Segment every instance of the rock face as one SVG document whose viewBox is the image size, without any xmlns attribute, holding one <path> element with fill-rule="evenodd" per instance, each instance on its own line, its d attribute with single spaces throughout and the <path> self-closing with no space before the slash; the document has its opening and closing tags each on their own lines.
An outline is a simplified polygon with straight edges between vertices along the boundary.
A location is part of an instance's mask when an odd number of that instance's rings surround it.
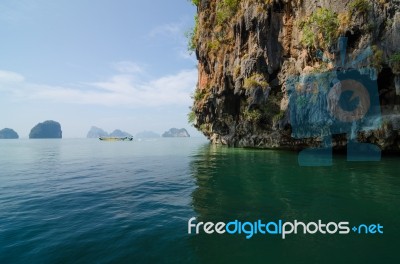
<svg viewBox="0 0 400 264">
<path fill-rule="evenodd" d="M 108 133 L 102 129 L 94 126 L 93 125 L 87 135 L 87 138 L 92 138 L 107 137 L 108 135 Z"/>
<path fill-rule="evenodd" d="M 126 132 L 122 131 L 118 129 L 114 130 L 110 135 L 110 137 L 132 137 L 132 135 Z"/>
<path fill-rule="evenodd" d="M 30 133 L 29 136 L 30 139 L 44 139 L 49 138 L 47 139 L 56 138 L 61 139 L 62 137 L 62 133 L 61 126 L 58 122 L 49 120 L 42 123 L 37 124 L 36 126 L 32 128 Z"/>
<path fill-rule="evenodd" d="M 379 126 L 369 130 L 357 129 L 357 122 L 352 136 L 362 142 L 369 142 L 377 145 L 383 150 L 400 152 L 400 146 L 400 35 L 400 0 L 387 1 L 373 0 L 328 0 L 324 1 L 302 0 L 272 0 L 268 1 L 248 0 L 199 0 L 197 6 L 198 14 L 190 45 L 195 51 L 198 61 L 199 76 L 191 114 L 194 126 L 198 129 L 214 143 L 238 147 L 281 148 L 295 149 L 311 146 L 319 146 L 322 138 L 311 134 L 307 137 L 294 138 L 290 102 L 291 98 L 290 87 L 295 87 L 294 92 L 314 90 L 317 94 L 323 86 L 317 82 L 310 84 L 303 80 L 309 76 L 355 70 L 376 84 L 383 121 Z M 333 145 L 340 148 L 347 144 L 346 134 L 334 135 Z M 326 104 L 326 99 L 314 97 L 312 101 L 298 101 L 297 104 Z M 327 81 L 327 89 L 332 89 L 335 77 Z M 290 85 L 290 80 L 297 80 L 295 85 Z"/>
<path fill-rule="evenodd" d="M 0 139 L 18 139 L 19 137 L 19 136 L 13 129 L 7 128 L 3 128 L 5 129 L 0 130 Z"/>
<path fill-rule="evenodd" d="M 163 133 L 162 137 L 190 137 L 190 136 L 186 129 L 182 128 L 183 129 L 172 128 L 164 133 Z"/>
<path fill-rule="evenodd" d="M 154 138 L 159 138 L 160 136 L 160 135 L 154 132 L 150 131 L 145 131 L 138 133 L 135 137 L 139 139 Z"/>
</svg>

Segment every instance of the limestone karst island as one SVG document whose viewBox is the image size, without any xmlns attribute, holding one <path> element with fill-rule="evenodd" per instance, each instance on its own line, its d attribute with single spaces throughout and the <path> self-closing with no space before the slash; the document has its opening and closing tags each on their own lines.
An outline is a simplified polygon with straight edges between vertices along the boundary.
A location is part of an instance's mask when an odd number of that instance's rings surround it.
<svg viewBox="0 0 400 264">
<path fill-rule="evenodd" d="M 18 139 L 19 137 L 19 136 L 13 129 L 7 128 L 5 128 L 0 130 L 0 139 Z"/>
<path fill-rule="evenodd" d="M 34 127 L 31 130 L 29 136 L 30 139 L 61 139 L 62 137 L 62 132 L 60 123 L 59 123 L 55 121 L 49 120 L 38 124 Z"/>
<path fill-rule="evenodd" d="M 218 1 L 192 0 L 197 9 L 195 26 L 190 34 L 189 46 L 198 59 L 199 79 L 189 120 L 214 143 L 240 147 L 279 148 L 295 148 L 319 145 L 326 128 L 333 134 L 333 145 L 340 148 L 347 144 L 346 138 L 349 134 L 358 141 L 376 144 L 383 150 L 399 152 L 400 148 L 400 12 L 399 1 L 346 0 L 342 1 L 287 1 L 224 0 Z M 330 127 L 335 121 L 314 109 L 323 105 L 331 113 L 338 113 L 337 104 L 328 104 L 326 96 L 333 98 L 338 95 L 329 91 L 339 82 L 347 78 L 353 79 L 367 88 L 371 97 L 366 99 L 364 107 L 373 106 L 375 110 L 366 113 L 378 121 L 367 124 L 348 119 L 344 129 L 335 131 Z M 364 109 L 356 109 L 349 103 L 348 112 L 363 113 Z M 296 124 L 314 126 L 310 131 L 300 130 Z M 292 135 L 297 130 L 302 134 L 297 138 Z M 303 93 L 303 99 L 299 96 L 294 100 L 296 94 Z"/>
</svg>

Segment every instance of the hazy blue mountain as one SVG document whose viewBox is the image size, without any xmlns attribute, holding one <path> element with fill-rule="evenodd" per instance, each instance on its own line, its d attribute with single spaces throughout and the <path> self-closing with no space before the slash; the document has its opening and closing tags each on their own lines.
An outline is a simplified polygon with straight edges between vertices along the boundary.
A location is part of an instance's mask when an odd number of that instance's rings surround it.
<svg viewBox="0 0 400 264">
<path fill-rule="evenodd" d="M 183 129 L 172 128 L 164 133 L 163 133 L 162 137 L 190 137 L 190 136 L 186 129 L 182 128 Z"/>
<path fill-rule="evenodd" d="M 30 133 L 29 136 L 30 139 L 34 139 L 55 138 L 62 138 L 62 132 L 60 123 L 59 123 L 55 121 L 49 120 L 42 123 L 37 124 L 36 126 L 32 128 Z"/>
<path fill-rule="evenodd" d="M 5 129 L 0 130 L 0 139 L 18 139 L 19 137 L 19 136 L 13 129 L 7 128 L 3 128 Z"/>
<path fill-rule="evenodd" d="M 102 129 L 95 126 L 92 126 L 87 135 L 87 138 L 92 138 L 107 137 L 108 135 L 108 133 Z"/>
<path fill-rule="evenodd" d="M 132 137 L 132 135 L 126 132 L 122 131 L 118 129 L 115 130 L 108 136 L 113 137 Z"/>
</svg>

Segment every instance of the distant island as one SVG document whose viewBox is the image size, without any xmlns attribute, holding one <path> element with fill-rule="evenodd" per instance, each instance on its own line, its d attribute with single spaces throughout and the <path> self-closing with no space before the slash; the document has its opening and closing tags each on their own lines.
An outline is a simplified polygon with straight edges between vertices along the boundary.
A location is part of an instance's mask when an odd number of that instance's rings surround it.
<svg viewBox="0 0 400 264">
<path fill-rule="evenodd" d="M 126 132 L 122 131 L 118 129 L 115 130 L 111 133 L 110 134 L 104 130 L 95 126 L 92 126 L 87 135 L 87 138 L 91 138 L 108 137 L 122 137 L 120 138 L 127 137 L 132 137 L 132 135 Z"/>
<path fill-rule="evenodd" d="M 13 129 L 7 128 L 3 128 L 5 129 L 0 130 L 0 139 L 18 139 L 19 137 L 19 136 Z"/>
<path fill-rule="evenodd" d="M 108 133 L 102 129 L 95 126 L 92 126 L 88 133 L 87 134 L 87 138 L 92 138 L 107 137 L 108 135 Z"/>
<path fill-rule="evenodd" d="M 183 129 L 172 128 L 164 133 L 163 133 L 162 137 L 190 137 L 190 136 L 186 129 L 182 128 Z"/>
<path fill-rule="evenodd" d="M 52 138 L 56 138 L 61 139 L 62 137 L 62 132 L 60 123 L 59 123 L 55 121 L 49 120 L 42 123 L 37 124 L 36 126 L 31 129 L 29 136 L 30 139 L 44 139 L 48 138 L 48 139 Z"/>
<path fill-rule="evenodd" d="M 135 137 L 139 139 L 157 138 L 161 137 L 160 136 L 160 135 L 152 131 L 145 131 L 137 133 Z"/>
<path fill-rule="evenodd" d="M 118 129 L 115 130 L 108 136 L 113 137 L 132 137 L 132 135 L 126 132 L 122 131 Z"/>
</svg>

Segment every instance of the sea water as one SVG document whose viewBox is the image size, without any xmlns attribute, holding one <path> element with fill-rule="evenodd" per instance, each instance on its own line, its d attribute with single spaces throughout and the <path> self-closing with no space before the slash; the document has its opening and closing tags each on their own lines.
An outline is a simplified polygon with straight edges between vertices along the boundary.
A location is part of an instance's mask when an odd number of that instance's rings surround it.
<svg viewBox="0 0 400 264">
<path fill-rule="evenodd" d="M 317 168 L 300 167 L 297 162 L 297 153 L 283 151 L 236 149 L 212 146 L 202 139 L 160 139 L 126 142 L 104 142 L 88 139 L 39 140 L 0 140 L 0 263 L 245 263 L 400 263 L 399 243 L 400 231 L 400 178 L 399 157 L 386 157 L 380 162 L 347 162 L 345 156 L 335 156 L 333 167 Z M 382 224 L 385 233 L 376 235 L 354 234 L 345 235 L 300 234 L 283 239 L 279 236 L 255 235 L 249 240 L 245 235 L 188 234 L 188 220 L 194 216 L 200 221 L 247 221 L 284 219 L 290 221 L 348 221 L 352 223 Z"/>
</svg>

